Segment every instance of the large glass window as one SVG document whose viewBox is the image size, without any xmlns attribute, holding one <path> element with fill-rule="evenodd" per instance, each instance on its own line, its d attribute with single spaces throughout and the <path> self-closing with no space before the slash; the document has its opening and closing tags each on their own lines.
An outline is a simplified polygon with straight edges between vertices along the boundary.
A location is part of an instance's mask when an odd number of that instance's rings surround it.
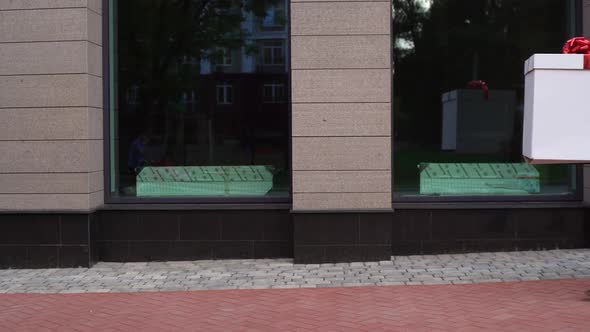
<svg viewBox="0 0 590 332">
<path fill-rule="evenodd" d="M 545 198 L 554 197 L 572 197 L 575 190 L 575 167 L 568 165 L 529 165 L 522 160 L 524 61 L 534 53 L 559 53 L 566 39 L 575 33 L 575 1 L 549 0 L 394 0 L 394 179 L 395 196 L 399 198 L 427 198 L 467 196 L 520 196 Z"/>
<path fill-rule="evenodd" d="M 287 198 L 290 192 L 289 121 L 288 87 L 289 81 L 288 46 L 288 0 L 109 0 L 110 100 L 110 189 L 112 197 L 141 197 L 154 198 L 175 197 L 250 198 L 254 197 Z"/>
</svg>

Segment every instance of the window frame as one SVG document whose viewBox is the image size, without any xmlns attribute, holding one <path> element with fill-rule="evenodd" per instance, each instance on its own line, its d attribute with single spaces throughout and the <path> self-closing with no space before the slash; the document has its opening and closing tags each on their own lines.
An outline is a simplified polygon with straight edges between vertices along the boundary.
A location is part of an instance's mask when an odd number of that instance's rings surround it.
<svg viewBox="0 0 590 332">
<path fill-rule="evenodd" d="M 290 14 L 287 8 L 289 4 L 285 7 L 278 6 L 278 7 L 273 6 L 272 9 L 274 16 L 274 21 L 270 24 L 266 24 L 265 21 L 267 17 L 261 19 L 256 22 L 256 29 L 261 32 L 273 32 L 284 31 L 289 28 L 290 24 L 290 19 L 288 23 L 287 21 L 287 26 L 277 21 L 277 17 L 281 16 L 286 17 Z M 269 11 L 265 12 L 268 16 Z"/>
<path fill-rule="evenodd" d="M 273 83 L 264 83 L 262 86 L 262 96 L 263 104 L 281 104 L 286 102 L 285 84 L 281 83 L 271 82 Z M 272 92 L 270 96 L 266 95 L 266 88 L 270 88 Z M 267 100 L 266 97 L 271 97 L 273 100 Z M 277 93 L 281 91 L 283 93 Z"/>
<path fill-rule="evenodd" d="M 233 105 L 234 97 L 234 86 L 231 82 L 227 81 L 221 81 L 216 84 L 216 104 L 219 106 L 228 106 Z M 222 95 L 220 95 L 220 91 L 223 91 Z M 220 101 L 220 96 L 223 98 Z"/>
<path fill-rule="evenodd" d="M 291 207 L 293 194 L 292 178 L 293 174 L 292 165 L 292 149 L 291 122 L 292 114 L 291 91 L 286 92 L 286 101 L 288 105 L 288 140 L 286 150 L 289 168 L 287 181 L 290 185 L 287 197 L 183 197 L 130 197 L 118 196 L 111 192 L 112 177 L 111 166 L 112 155 L 111 142 L 111 97 L 112 79 L 116 73 L 112 68 L 111 49 L 115 42 L 114 33 L 111 29 L 111 18 L 113 22 L 112 27 L 116 27 L 116 15 L 112 4 L 114 0 L 101 0 L 103 9 L 102 22 L 102 36 L 103 82 L 102 86 L 103 92 L 103 164 L 104 204 L 113 209 L 142 209 L 146 207 L 165 210 L 170 208 L 211 209 L 283 209 Z M 286 55 L 285 45 L 291 45 L 291 15 L 288 5 L 286 11 L 287 22 L 285 26 L 286 40 L 283 44 L 283 53 L 285 57 L 290 57 L 290 52 Z M 286 67 L 287 83 L 292 85 L 292 69 L 289 63 L 283 63 Z"/>
<path fill-rule="evenodd" d="M 213 66 L 221 68 L 228 68 L 233 66 L 233 51 L 227 48 L 220 48 L 216 51 L 218 51 L 218 56 L 214 57 L 213 61 L 211 62 Z"/>
<path fill-rule="evenodd" d="M 418 194 L 410 196 L 404 196 L 396 194 L 395 185 L 395 168 L 393 167 L 395 159 L 395 123 L 392 122 L 391 131 L 391 163 L 392 167 L 391 174 L 391 195 L 393 206 L 400 204 L 433 204 L 433 206 L 438 203 L 460 204 L 483 203 L 499 204 L 514 203 L 518 204 L 525 203 L 538 204 L 543 202 L 552 203 L 581 203 L 584 199 L 584 166 L 580 164 L 572 165 L 575 176 L 574 189 L 571 194 L 563 195 L 550 195 L 552 194 L 534 196 L 518 195 L 464 195 L 442 196 L 419 196 Z M 583 0 L 571 0 L 568 10 L 569 10 L 573 20 L 570 27 L 574 36 L 583 35 Z M 391 109 L 391 119 L 394 119 L 393 99 L 395 88 L 394 70 L 392 70 L 391 81 L 391 94 L 392 98 Z M 390 23 L 390 35 L 393 40 L 394 37 L 393 25 L 394 13 L 392 9 Z M 390 51 L 390 63 L 394 64 L 394 54 Z"/>
<path fill-rule="evenodd" d="M 262 40 L 261 44 L 262 52 L 262 66 L 267 67 L 273 67 L 284 66 L 286 61 L 285 50 L 286 48 L 284 42 L 272 39 L 267 40 Z M 276 57 L 275 54 L 275 50 L 280 50 L 281 57 Z M 270 51 L 270 59 L 267 59 L 266 54 L 267 49 Z M 267 45 L 267 43 L 276 43 L 281 45 Z M 275 62 L 280 58 L 281 63 Z M 266 60 L 273 60 L 267 64 Z"/>
</svg>

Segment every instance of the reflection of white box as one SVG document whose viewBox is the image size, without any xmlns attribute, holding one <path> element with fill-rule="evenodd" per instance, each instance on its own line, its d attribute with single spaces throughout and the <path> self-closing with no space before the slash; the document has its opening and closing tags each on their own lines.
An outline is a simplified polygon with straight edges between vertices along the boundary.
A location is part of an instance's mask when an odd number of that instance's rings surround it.
<svg viewBox="0 0 590 332">
<path fill-rule="evenodd" d="M 584 56 L 576 54 L 536 54 L 527 60 L 525 64 L 525 105 L 523 143 L 523 155 L 534 163 L 557 163 L 590 161 L 590 107 L 587 102 L 590 91 L 590 70 L 584 70 Z"/>
<path fill-rule="evenodd" d="M 498 153 L 508 146 L 513 137 L 514 129 L 514 116 L 516 105 L 516 95 L 514 91 L 506 90 L 490 90 L 488 99 L 482 90 L 456 90 L 442 94 L 443 113 L 442 128 L 442 150 L 455 150 L 460 153 Z"/>
</svg>

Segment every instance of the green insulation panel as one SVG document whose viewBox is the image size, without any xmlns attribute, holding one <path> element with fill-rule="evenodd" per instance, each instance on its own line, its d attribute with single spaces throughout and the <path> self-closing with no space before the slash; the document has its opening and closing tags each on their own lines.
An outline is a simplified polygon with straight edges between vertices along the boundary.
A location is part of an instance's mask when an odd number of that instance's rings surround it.
<svg viewBox="0 0 590 332">
<path fill-rule="evenodd" d="M 145 167 L 137 177 L 137 197 L 199 196 L 264 196 L 273 188 L 273 175 L 267 166 L 194 166 L 192 167 Z"/>
<path fill-rule="evenodd" d="M 540 192 L 540 174 L 532 165 L 521 163 L 442 163 L 421 163 L 420 168 L 420 193 L 424 195 L 512 195 L 535 194 Z"/>
</svg>

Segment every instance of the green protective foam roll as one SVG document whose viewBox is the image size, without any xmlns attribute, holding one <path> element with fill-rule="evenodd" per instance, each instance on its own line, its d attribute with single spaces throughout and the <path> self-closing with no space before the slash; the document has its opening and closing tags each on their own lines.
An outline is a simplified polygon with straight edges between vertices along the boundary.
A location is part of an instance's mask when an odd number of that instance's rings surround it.
<svg viewBox="0 0 590 332">
<path fill-rule="evenodd" d="M 136 192 L 138 197 L 198 196 L 264 196 L 273 188 L 273 175 L 267 166 L 192 166 L 190 167 L 146 167 L 136 176 L 137 186 Z"/>
<path fill-rule="evenodd" d="M 427 195 L 464 195 L 468 194 L 477 195 L 512 195 L 535 194 L 540 192 L 540 176 L 538 170 L 533 165 L 518 163 L 477 163 L 473 164 L 463 163 L 421 163 L 420 167 L 420 194 Z"/>
</svg>

